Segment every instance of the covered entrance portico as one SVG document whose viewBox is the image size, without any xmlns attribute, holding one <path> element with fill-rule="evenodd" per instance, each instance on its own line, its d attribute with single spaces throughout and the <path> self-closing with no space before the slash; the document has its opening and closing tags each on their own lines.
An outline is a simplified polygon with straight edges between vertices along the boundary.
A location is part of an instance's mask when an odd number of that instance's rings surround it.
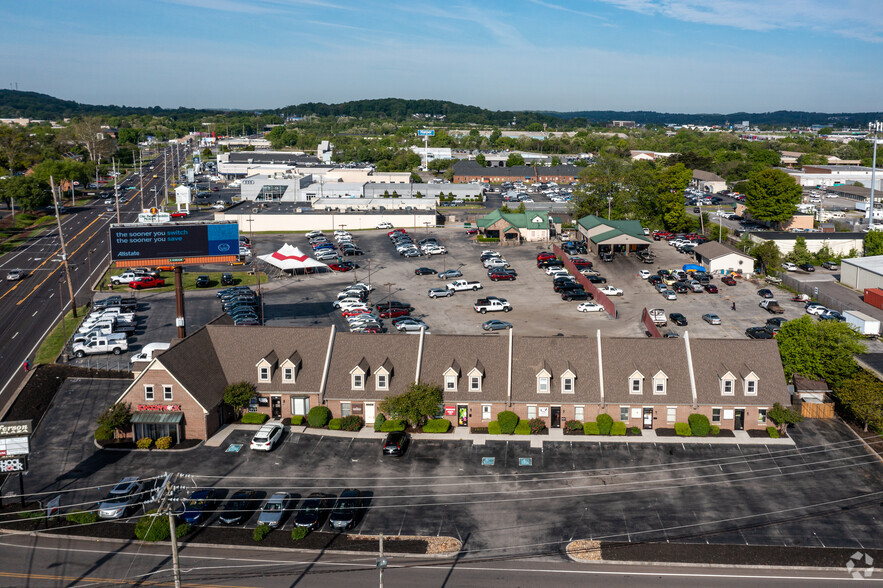
<svg viewBox="0 0 883 588">
<path fill-rule="evenodd" d="M 134 434 L 134 441 L 144 438 L 149 438 L 155 440 L 164 437 L 171 437 L 173 444 L 185 439 L 182 425 L 184 412 L 135 412 L 131 418 Z"/>
</svg>

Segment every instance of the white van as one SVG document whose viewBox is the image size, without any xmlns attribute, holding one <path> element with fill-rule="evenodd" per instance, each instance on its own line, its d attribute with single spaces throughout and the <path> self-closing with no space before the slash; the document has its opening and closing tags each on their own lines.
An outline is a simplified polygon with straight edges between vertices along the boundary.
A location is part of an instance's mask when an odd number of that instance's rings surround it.
<svg viewBox="0 0 883 588">
<path fill-rule="evenodd" d="M 158 352 L 166 350 L 170 347 L 170 343 L 161 343 L 157 342 L 155 343 L 149 343 L 142 348 L 142 351 L 132 356 L 130 360 L 131 363 L 142 361 L 148 362 L 152 360 L 154 356 L 158 354 Z"/>
</svg>

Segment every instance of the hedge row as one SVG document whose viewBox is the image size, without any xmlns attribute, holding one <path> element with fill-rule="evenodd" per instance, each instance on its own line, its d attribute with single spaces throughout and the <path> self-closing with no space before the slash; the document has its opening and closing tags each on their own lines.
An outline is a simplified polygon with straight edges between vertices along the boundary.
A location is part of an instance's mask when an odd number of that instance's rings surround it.
<svg viewBox="0 0 883 588">
<path fill-rule="evenodd" d="M 432 419 L 422 426 L 423 433 L 446 433 L 450 429 L 451 423 L 446 419 L 440 418 L 438 419 Z"/>
<path fill-rule="evenodd" d="M 402 420 L 388 419 L 383 422 L 379 432 L 385 432 L 404 431 L 406 427 L 406 422 Z"/>
<path fill-rule="evenodd" d="M 255 412 L 251 412 L 243 414 L 241 421 L 244 424 L 263 424 L 269 419 L 269 415 L 263 413 Z"/>
</svg>

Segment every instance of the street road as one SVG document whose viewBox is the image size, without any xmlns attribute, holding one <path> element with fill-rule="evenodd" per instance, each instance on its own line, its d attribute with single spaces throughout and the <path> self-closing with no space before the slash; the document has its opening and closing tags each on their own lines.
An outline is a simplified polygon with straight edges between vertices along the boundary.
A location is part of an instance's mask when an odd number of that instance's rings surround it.
<svg viewBox="0 0 883 588">
<path fill-rule="evenodd" d="M 852 581 L 845 569 L 825 570 L 761 569 L 733 567 L 676 566 L 604 563 L 581 564 L 560 558 L 510 558 L 502 555 L 488 560 L 421 559 L 387 556 L 389 564 L 384 574 L 383 586 L 390 587 L 437 586 L 453 587 L 534 586 L 588 586 L 601 585 L 619 588 L 647 585 L 680 588 L 684 586 L 710 586 L 721 587 L 762 585 L 766 587 L 831 586 Z M 170 545 L 109 543 L 87 540 L 19 535 L 6 535 L 0 539 L 0 586 L 173 586 Z M 377 585 L 380 575 L 375 568 L 376 554 L 355 555 L 258 549 L 185 547 L 180 553 L 182 587 L 328 587 Z M 883 583 L 883 575 L 874 572 L 865 582 Z"/>
<path fill-rule="evenodd" d="M 65 276 L 57 225 L 53 223 L 15 249 L 0 257 L 0 416 L 24 377 L 23 361 L 32 361 L 41 341 L 71 307 L 67 285 L 59 283 Z M 69 260 L 75 300 L 80 306 L 91 298 L 91 285 L 105 271 L 108 261 L 108 226 L 117 222 L 116 210 L 110 211 L 102 198 L 96 198 L 83 205 L 64 202 L 67 210 L 62 216 L 62 227 Z M 164 165 L 161 153 L 153 162 L 146 162 L 143 171 L 144 206 L 150 206 L 156 197 L 162 202 Z M 120 222 L 135 222 L 142 206 L 142 198 L 138 176 L 130 176 L 121 182 L 136 189 L 130 190 L 120 187 Z M 27 278 L 12 283 L 4 278 L 10 269 L 27 270 Z M 113 192 L 113 183 L 100 185 L 96 192 Z M 171 158 L 168 179 L 172 179 Z"/>
</svg>

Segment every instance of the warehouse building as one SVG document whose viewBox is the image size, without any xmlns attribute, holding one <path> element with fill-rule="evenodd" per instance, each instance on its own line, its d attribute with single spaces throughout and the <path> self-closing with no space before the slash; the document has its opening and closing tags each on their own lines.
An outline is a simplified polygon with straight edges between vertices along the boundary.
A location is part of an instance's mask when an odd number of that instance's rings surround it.
<svg viewBox="0 0 883 588">
<path fill-rule="evenodd" d="M 841 283 L 851 288 L 862 291 L 868 288 L 883 288 L 883 255 L 879 256 L 875 256 L 846 259 L 842 259 L 840 268 L 841 272 L 840 279 Z"/>
</svg>

